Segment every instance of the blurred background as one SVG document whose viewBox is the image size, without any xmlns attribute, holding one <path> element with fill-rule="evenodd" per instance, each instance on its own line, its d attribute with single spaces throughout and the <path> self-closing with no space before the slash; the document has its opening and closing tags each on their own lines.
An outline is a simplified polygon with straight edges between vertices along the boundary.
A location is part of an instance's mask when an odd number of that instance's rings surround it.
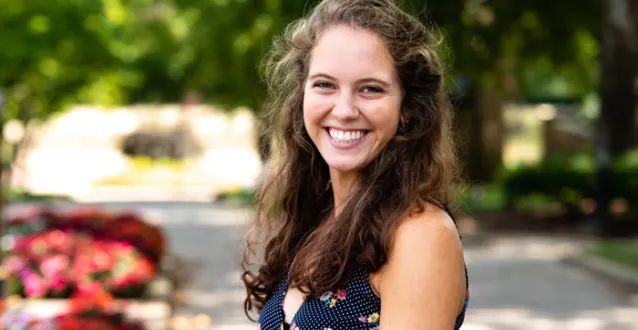
<svg viewBox="0 0 638 330">
<path fill-rule="evenodd" d="M 94 322 L 101 329 L 114 329 L 127 321 L 126 329 L 256 329 L 242 314 L 244 291 L 239 278 L 244 235 L 254 212 L 254 188 L 265 164 L 266 145 L 258 137 L 264 93 L 259 64 L 275 36 L 292 20 L 302 16 L 315 1 L 287 0 L 88 0 L 24 1 L 0 0 L 0 85 L 3 230 L 3 325 L 33 329 L 44 322 L 57 329 L 84 329 Z M 511 329 L 638 329 L 638 2 L 631 0 L 534 1 L 446 0 L 404 0 L 400 5 L 434 27 L 443 40 L 439 50 L 445 60 L 466 181 L 459 199 L 457 221 L 463 235 L 472 296 L 464 330 Z"/>
</svg>

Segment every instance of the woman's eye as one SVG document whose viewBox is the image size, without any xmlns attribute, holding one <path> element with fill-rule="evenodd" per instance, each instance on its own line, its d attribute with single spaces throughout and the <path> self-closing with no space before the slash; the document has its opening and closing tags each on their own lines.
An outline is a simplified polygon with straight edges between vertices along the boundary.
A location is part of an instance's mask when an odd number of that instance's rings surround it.
<svg viewBox="0 0 638 330">
<path fill-rule="evenodd" d="M 333 88 L 333 86 L 332 84 L 327 82 L 319 81 L 320 82 L 315 82 L 313 85 L 313 87 L 317 87 L 323 89 L 329 89 Z"/>
<path fill-rule="evenodd" d="M 378 87 L 372 86 L 367 86 L 363 88 L 362 91 L 366 93 L 382 93 L 383 91 L 383 89 Z"/>
</svg>

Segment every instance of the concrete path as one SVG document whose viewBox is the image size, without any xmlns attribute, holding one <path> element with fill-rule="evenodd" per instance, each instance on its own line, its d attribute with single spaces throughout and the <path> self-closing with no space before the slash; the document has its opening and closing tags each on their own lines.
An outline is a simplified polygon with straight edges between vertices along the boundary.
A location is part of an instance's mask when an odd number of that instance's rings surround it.
<svg viewBox="0 0 638 330">
<path fill-rule="evenodd" d="M 464 330 L 638 330 L 638 306 L 632 306 L 626 296 L 589 274 L 561 263 L 561 257 L 579 247 L 581 242 L 573 239 L 529 236 L 497 236 L 480 243 L 467 242 L 465 250 L 470 277 L 471 299 Z M 114 208 L 135 208 L 163 222 L 170 240 L 170 246 L 175 254 L 190 257 L 200 263 L 200 267 L 194 274 L 193 287 L 187 292 L 191 308 L 176 311 L 178 315 L 206 315 L 212 319 L 212 326 L 205 329 L 232 330 L 256 329 L 255 325 L 247 321 L 241 309 L 245 291 L 239 280 L 239 264 L 247 222 L 252 216 L 251 212 L 244 210 L 220 209 L 204 203 L 123 203 L 107 205 Z M 184 329 L 195 329 L 194 325 L 183 325 Z"/>
<path fill-rule="evenodd" d="M 638 329 L 638 306 L 630 306 L 626 297 L 595 277 L 560 262 L 561 257 L 579 248 L 581 242 L 575 239 L 527 236 L 491 237 L 486 242 L 473 244 L 468 241 L 466 248 L 466 257 L 471 279 L 471 301 L 466 324 L 463 329 L 470 330 L 631 330 Z M 221 210 L 210 207 L 177 206 L 156 206 L 143 208 L 164 215 L 174 251 L 179 254 L 200 258 L 203 263 L 202 271 L 196 274 L 196 284 L 190 292 L 191 313 L 204 313 L 212 317 L 213 329 L 240 330 L 257 328 L 245 319 L 241 306 L 244 296 L 243 288 L 238 280 L 238 260 L 241 250 L 246 221 L 252 216 L 246 211 Z"/>
<path fill-rule="evenodd" d="M 527 236 L 512 236 L 508 237 L 495 237 L 483 245 L 466 247 L 466 257 L 471 279 L 471 299 L 466 326 L 462 329 L 473 330 L 529 329 L 548 330 L 629 330 L 638 329 L 638 306 L 631 306 L 627 295 L 619 292 L 608 284 L 589 274 L 560 262 L 561 257 L 579 247 L 580 243 L 574 239 Z"/>
</svg>

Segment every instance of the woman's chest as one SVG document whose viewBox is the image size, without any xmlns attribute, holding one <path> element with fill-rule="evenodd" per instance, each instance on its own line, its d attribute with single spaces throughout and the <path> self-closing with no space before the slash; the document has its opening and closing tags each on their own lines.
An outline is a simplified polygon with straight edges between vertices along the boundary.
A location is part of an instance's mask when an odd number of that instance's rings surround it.
<svg viewBox="0 0 638 330">
<path fill-rule="evenodd" d="M 379 323 L 381 302 L 379 298 L 374 292 L 371 287 L 366 274 L 356 274 L 344 289 L 326 293 L 319 297 L 314 297 L 302 302 L 295 312 L 290 325 L 292 330 L 323 330 L 327 329 L 336 330 L 348 329 L 359 330 L 377 329 Z M 282 329 L 285 320 L 284 307 L 284 298 L 287 288 L 285 280 L 280 287 L 271 298 L 263 307 L 259 320 L 260 330 L 277 330 Z"/>
</svg>

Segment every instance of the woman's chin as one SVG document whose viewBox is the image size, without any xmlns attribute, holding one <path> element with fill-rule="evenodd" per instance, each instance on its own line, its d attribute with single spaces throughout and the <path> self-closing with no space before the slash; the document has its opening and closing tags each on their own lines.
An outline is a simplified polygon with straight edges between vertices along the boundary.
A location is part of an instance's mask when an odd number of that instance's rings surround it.
<svg viewBox="0 0 638 330">
<path fill-rule="evenodd" d="M 363 167 L 360 161 L 352 159 L 348 160 L 340 160 L 326 161 L 332 171 L 336 171 L 342 173 L 346 173 L 357 172 Z"/>
</svg>

